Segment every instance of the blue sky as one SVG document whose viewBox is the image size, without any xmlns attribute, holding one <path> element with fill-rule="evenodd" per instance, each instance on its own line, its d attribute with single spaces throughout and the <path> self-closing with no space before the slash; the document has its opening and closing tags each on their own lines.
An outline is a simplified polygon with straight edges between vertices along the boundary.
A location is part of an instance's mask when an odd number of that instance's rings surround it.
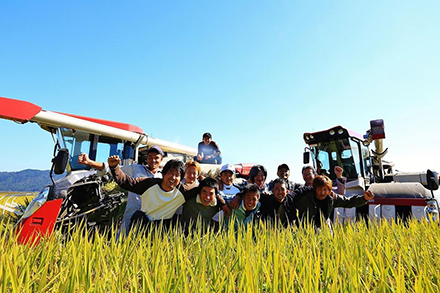
<svg viewBox="0 0 440 293">
<path fill-rule="evenodd" d="M 244 162 L 264 164 L 273 178 L 280 163 L 290 164 L 293 179 L 300 180 L 304 144 L 301 134 L 342 125 L 363 134 L 369 126 L 369 120 L 381 118 L 385 121 L 387 156 L 401 171 L 420 171 L 430 168 L 440 170 L 439 110 L 440 36 L 440 2 L 436 1 L 126 1 L 3 1 L 0 5 L 0 65 L 0 96 L 29 101 L 50 110 L 125 122 L 141 126 L 148 135 L 196 147 L 204 132 L 209 131 L 221 147 L 225 162 L 234 163 Z M 49 169 L 52 152 L 51 136 L 34 125 L 20 125 L 0 119 L 0 131 L 2 135 L 0 171 L 15 171 L 28 168 Z"/>
</svg>

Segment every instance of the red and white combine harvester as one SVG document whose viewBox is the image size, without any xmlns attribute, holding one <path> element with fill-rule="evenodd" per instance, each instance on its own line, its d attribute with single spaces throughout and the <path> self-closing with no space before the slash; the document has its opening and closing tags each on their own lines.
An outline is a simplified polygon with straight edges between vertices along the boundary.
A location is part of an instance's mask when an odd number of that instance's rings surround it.
<svg viewBox="0 0 440 293">
<path fill-rule="evenodd" d="M 0 97 L 0 118 L 14 121 L 20 123 L 37 123 L 42 129 L 51 133 L 54 141 L 54 154 L 50 175 L 53 184 L 46 186 L 31 202 L 22 215 L 16 227 L 20 242 L 28 242 L 37 239 L 42 235 L 50 234 L 56 226 L 68 229 L 83 220 L 90 227 L 101 229 L 120 221 L 126 206 L 124 193 L 116 189 L 108 191 L 102 188 L 106 182 L 106 177 L 98 177 L 95 171 L 77 162 L 79 153 L 87 153 L 92 160 L 99 161 L 105 161 L 110 155 L 120 155 L 123 165 L 133 163 L 153 145 L 157 145 L 166 153 L 162 165 L 169 159 L 179 159 L 185 162 L 192 159 L 197 153 L 197 149 L 183 145 L 148 136 L 140 127 L 129 124 L 43 110 L 40 106 L 24 101 Z M 251 166 L 235 165 L 237 172 L 243 176 L 247 175 Z M 220 165 L 204 165 L 202 169 L 206 172 L 210 170 L 218 169 Z M 54 181 L 52 174 L 65 174 L 64 178 Z"/>
<path fill-rule="evenodd" d="M 341 126 L 337 126 L 324 131 L 303 134 L 304 141 L 308 145 L 304 154 L 304 164 L 308 164 L 311 157 L 318 174 L 326 175 L 335 181 L 334 166 L 341 166 L 347 179 L 347 186 L 346 196 L 359 194 L 368 189 L 374 193 L 375 198 L 362 207 L 358 208 L 335 208 L 334 221 L 349 222 L 361 217 L 376 221 L 382 218 L 390 220 L 400 219 L 405 221 L 412 217 L 432 221 L 438 220 L 439 203 L 439 174 L 429 169 L 425 172 L 413 173 L 394 173 L 393 168 L 393 163 L 382 160 L 388 150 L 383 148 L 383 140 L 385 136 L 383 120 L 371 120 L 370 129 L 362 136 Z M 369 145 L 374 142 L 375 150 L 370 150 Z"/>
</svg>

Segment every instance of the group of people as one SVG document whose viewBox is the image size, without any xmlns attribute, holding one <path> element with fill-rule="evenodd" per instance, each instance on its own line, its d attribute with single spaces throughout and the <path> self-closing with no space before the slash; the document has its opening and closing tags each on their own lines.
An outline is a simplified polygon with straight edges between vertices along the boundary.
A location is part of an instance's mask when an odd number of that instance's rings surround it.
<svg viewBox="0 0 440 293">
<path fill-rule="evenodd" d="M 168 161 L 163 168 L 159 170 L 164 154 L 158 145 L 148 148 L 146 162 L 119 167 L 121 160 L 119 156 L 109 156 L 107 163 L 99 163 L 89 159 L 86 154 L 80 154 L 78 162 L 96 169 L 101 172 L 111 173 L 119 186 L 128 191 L 127 205 L 118 234 L 127 233 L 135 225 L 150 227 L 158 224 L 167 227 L 179 222 L 186 228 L 199 221 L 204 225 L 232 225 L 236 227 L 260 220 L 267 221 L 279 221 L 285 226 L 294 224 L 299 225 L 306 222 L 314 224 L 318 228 L 322 226 L 321 219 L 328 221 L 334 207 L 357 207 L 363 205 L 374 197 L 369 190 L 358 196 L 345 197 L 345 180 L 342 168 L 336 167 L 334 171 L 337 176 L 335 188 L 329 177 L 317 175 L 313 167 L 305 166 L 302 170 L 304 184 L 289 182 L 290 170 L 286 164 L 281 164 L 277 170 L 278 178 L 266 184 L 267 170 L 263 165 L 256 165 L 251 168 L 248 180 L 234 181 L 235 170 L 232 165 L 226 164 L 221 167 L 219 177 L 202 177 L 200 164 L 195 160 L 187 163 L 174 159 Z M 221 154 L 209 154 L 208 160 Z"/>
</svg>

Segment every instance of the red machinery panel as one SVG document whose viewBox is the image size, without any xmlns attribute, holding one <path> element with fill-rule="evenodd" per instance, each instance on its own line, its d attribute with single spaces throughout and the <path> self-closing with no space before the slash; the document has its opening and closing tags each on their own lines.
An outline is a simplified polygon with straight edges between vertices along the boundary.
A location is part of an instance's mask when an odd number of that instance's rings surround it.
<svg viewBox="0 0 440 293">
<path fill-rule="evenodd" d="M 17 100 L 1 97 L 0 98 L 0 118 L 22 122 L 26 122 L 32 119 L 35 115 L 39 113 L 42 109 L 41 107 L 25 101 Z"/>
<path fill-rule="evenodd" d="M 18 237 L 17 239 L 18 243 L 22 244 L 33 243 L 34 241 L 39 242 L 40 237 L 49 236 L 53 231 L 55 223 L 61 207 L 62 199 L 59 199 L 45 202 L 34 214 L 19 223 L 17 231 Z"/>
<path fill-rule="evenodd" d="M 236 171 L 241 177 L 248 178 L 250 170 L 255 164 L 251 164 L 245 163 L 243 164 L 235 164 L 233 165 Z"/>
<path fill-rule="evenodd" d="M 406 206 L 425 206 L 427 205 L 426 200 L 426 198 L 380 198 L 376 197 L 366 203 L 375 205 L 380 204 L 385 205 Z"/>
</svg>

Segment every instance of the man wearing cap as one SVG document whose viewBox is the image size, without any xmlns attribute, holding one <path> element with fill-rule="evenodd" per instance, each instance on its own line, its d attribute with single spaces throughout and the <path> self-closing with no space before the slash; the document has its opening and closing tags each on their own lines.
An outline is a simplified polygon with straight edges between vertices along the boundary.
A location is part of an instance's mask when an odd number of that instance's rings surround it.
<svg viewBox="0 0 440 293">
<path fill-rule="evenodd" d="M 220 196 L 224 199 L 227 205 L 241 190 L 233 184 L 235 172 L 235 168 L 230 164 L 226 164 L 222 166 L 220 173 L 219 192 Z M 218 212 L 213 218 L 214 221 L 218 222 L 222 219 L 223 215 L 223 211 Z"/>
<path fill-rule="evenodd" d="M 203 141 L 198 144 L 198 153 L 194 160 L 198 161 L 199 163 L 216 164 L 221 164 L 222 162 L 221 152 L 220 149 L 215 141 L 212 141 L 212 136 L 209 132 L 205 132 L 202 137 Z"/>
<path fill-rule="evenodd" d="M 289 192 L 293 192 L 293 191 L 301 186 L 301 184 L 298 184 L 293 182 L 287 179 L 290 177 L 290 169 L 287 164 L 283 163 L 278 166 L 277 171 L 278 178 L 285 180 L 287 184 L 287 189 Z M 268 185 L 270 191 L 272 191 L 274 187 L 274 180 L 272 180 Z"/>
<path fill-rule="evenodd" d="M 134 178 L 142 177 L 153 178 L 162 178 L 162 174 L 159 169 L 159 168 L 164 156 L 163 152 L 159 146 L 155 145 L 148 149 L 143 161 L 136 164 L 125 165 L 120 168 L 125 173 Z M 122 229 L 125 229 L 125 233 L 128 234 L 131 217 L 137 211 L 141 209 L 141 196 L 133 192 L 129 191 L 128 194 L 126 209 L 125 210 L 117 237 L 119 237 Z M 85 165 L 106 173 L 111 174 L 111 172 L 107 162 L 102 163 L 96 162 L 88 158 L 87 154 L 81 154 L 78 159 L 78 163 Z"/>
<path fill-rule="evenodd" d="M 219 194 L 225 199 L 226 203 L 227 203 L 234 198 L 236 194 L 240 192 L 239 188 L 233 184 L 235 169 L 231 164 L 226 164 L 222 166 L 220 173 L 220 181 L 221 181 Z"/>
</svg>

